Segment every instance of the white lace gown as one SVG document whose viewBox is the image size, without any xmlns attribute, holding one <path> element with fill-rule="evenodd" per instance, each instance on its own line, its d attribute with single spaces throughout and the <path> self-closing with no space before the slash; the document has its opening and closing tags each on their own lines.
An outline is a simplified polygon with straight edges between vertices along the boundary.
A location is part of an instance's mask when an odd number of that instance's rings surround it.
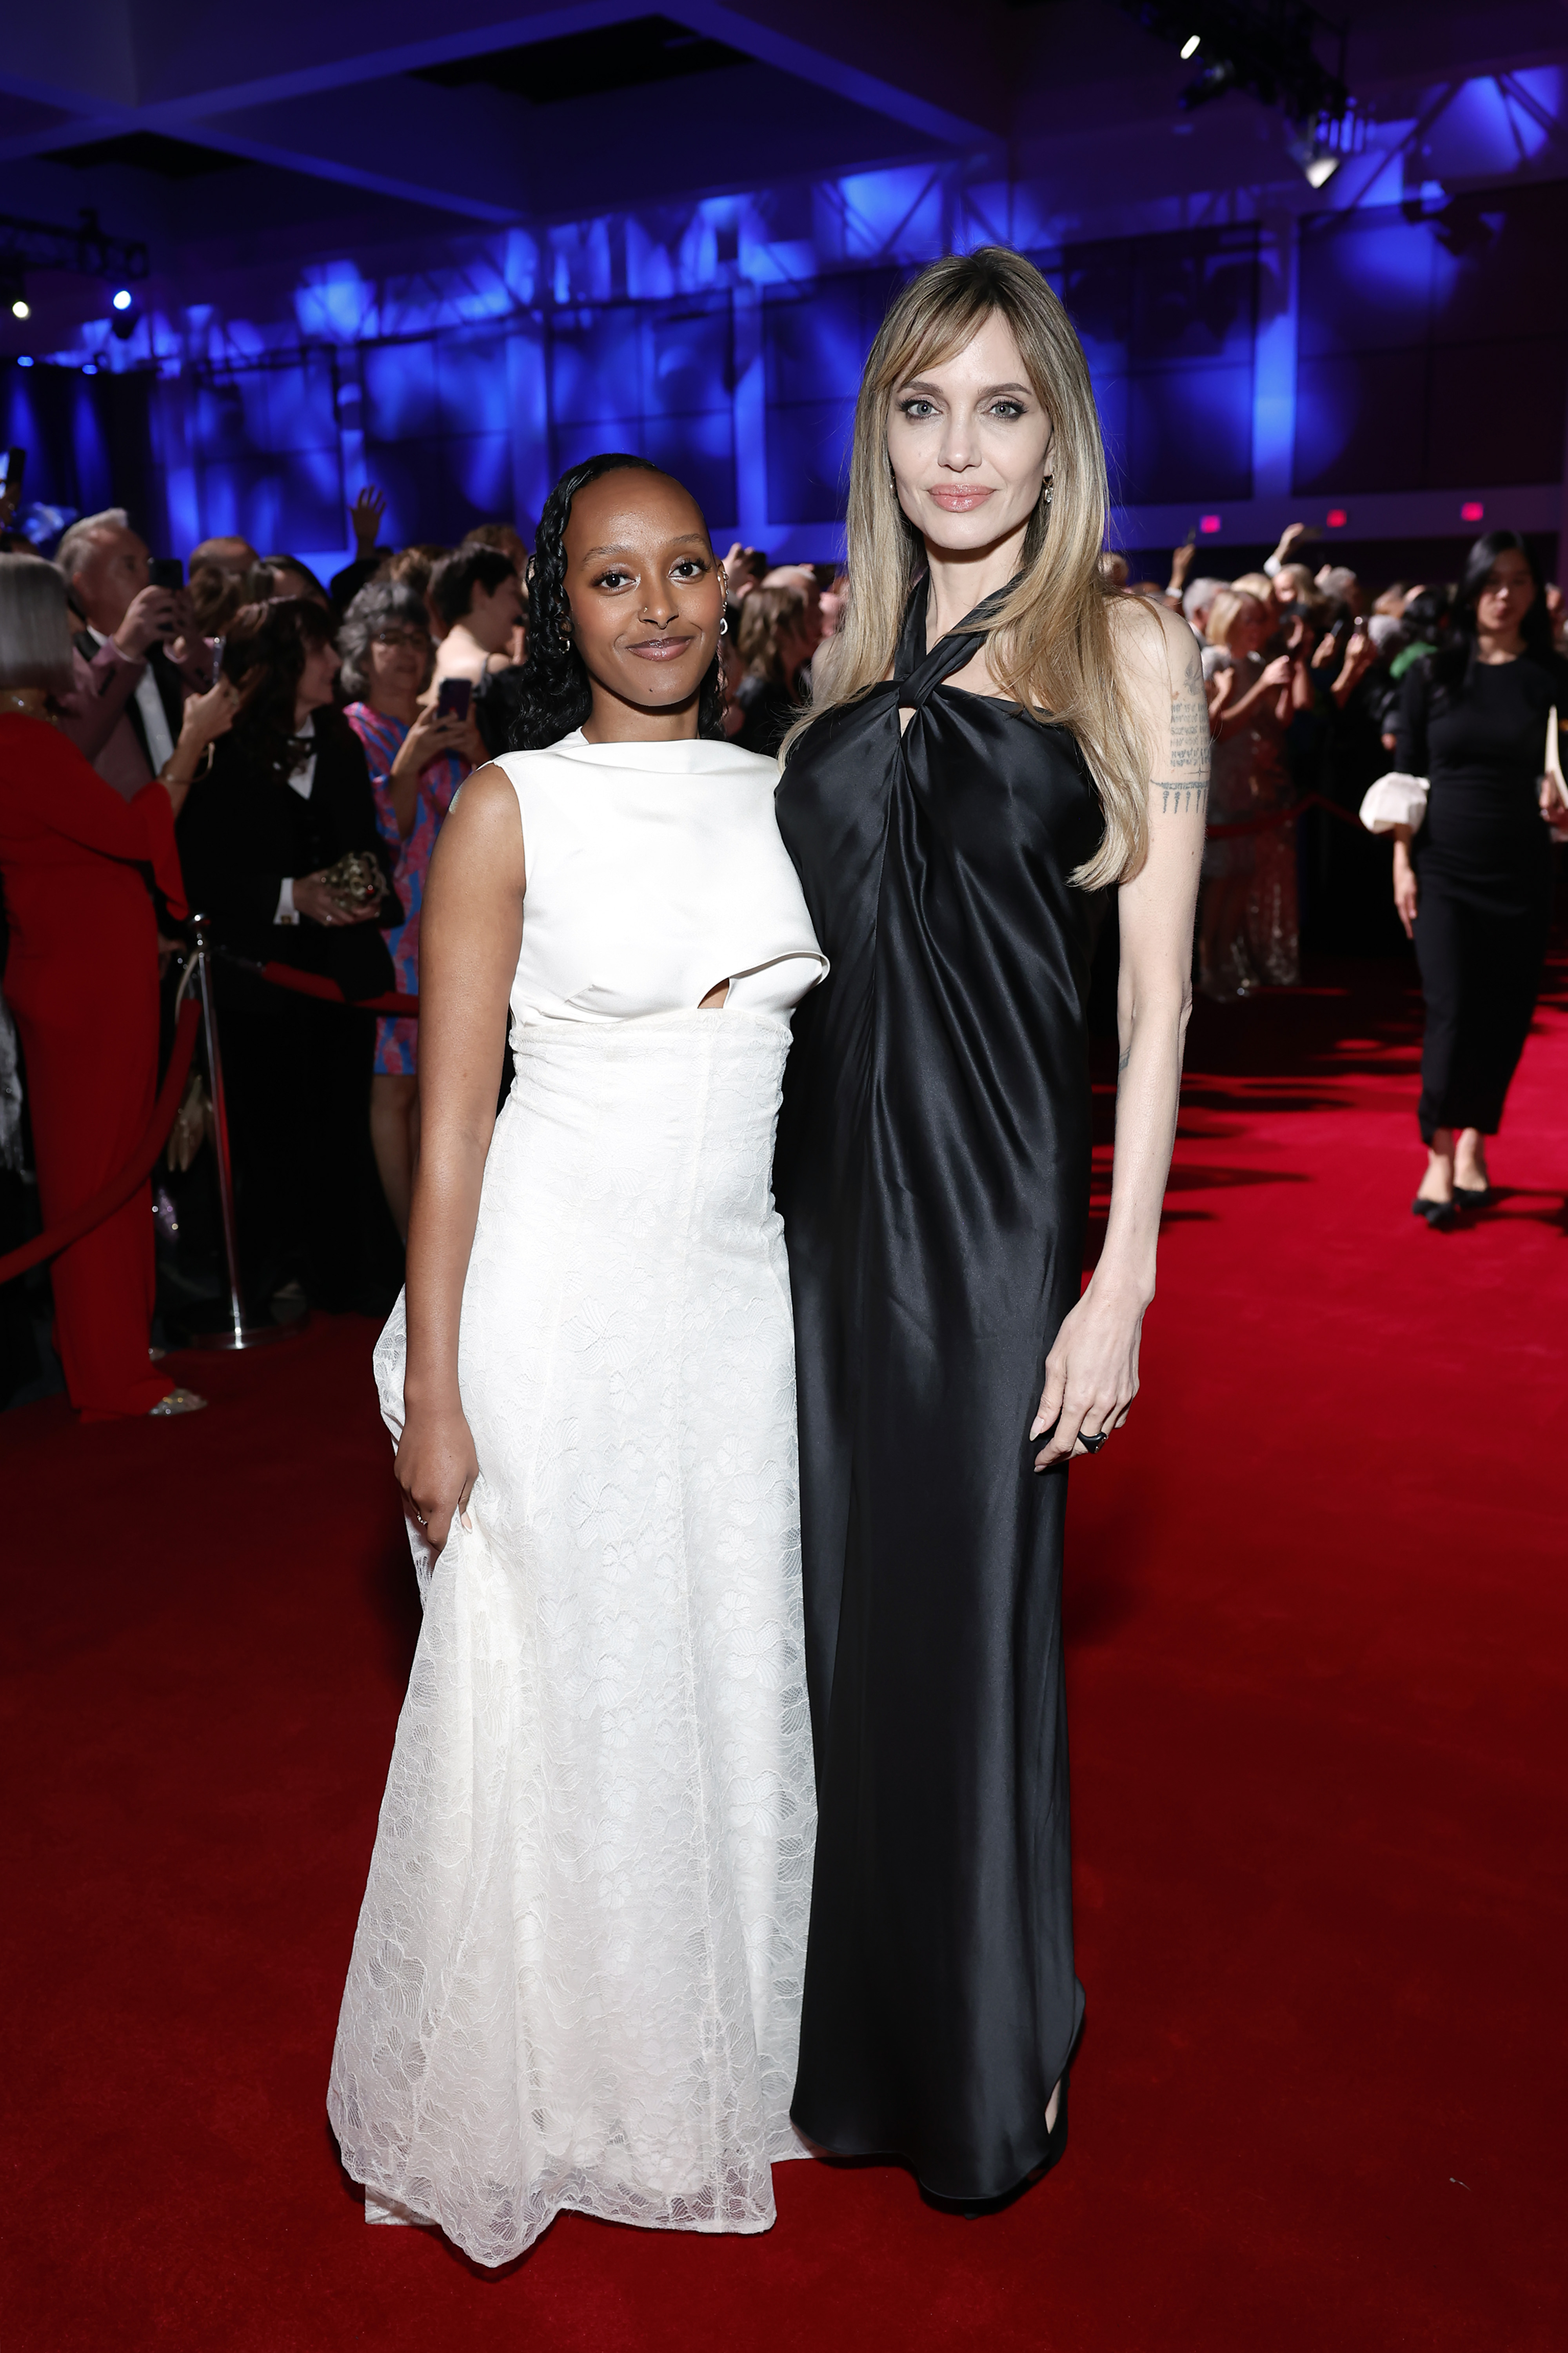
<svg viewBox="0 0 1568 2353">
<path fill-rule="evenodd" d="M 346 2168 L 367 2188 L 367 2220 L 433 2221 L 478 2262 L 494 2266 L 520 2254 L 563 2207 L 650 2227 L 756 2232 L 773 2220 L 771 2163 L 803 2152 L 790 2123 L 816 1823 L 800 1590 L 793 1341 L 784 1248 L 769 1182 L 790 1011 L 826 968 L 773 818 L 774 765 L 721 743 L 589 745 L 580 736 L 500 761 L 519 794 L 527 872 L 521 952 L 511 997 L 516 1077 L 491 1142 L 461 1313 L 458 1379 L 481 1470 L 468 1515 L 434 1564 L 415 1546 L 425 1618 L 398 1731 L 339 2023 L 328 2105 Z M 382 1409 L 395 1439 L 402 1424 L 405 1324 L 401 1300 L 375 1352 Z M 728 979 L 724 1008 L 699 1011 L 700 999 Z"/>
</svg>

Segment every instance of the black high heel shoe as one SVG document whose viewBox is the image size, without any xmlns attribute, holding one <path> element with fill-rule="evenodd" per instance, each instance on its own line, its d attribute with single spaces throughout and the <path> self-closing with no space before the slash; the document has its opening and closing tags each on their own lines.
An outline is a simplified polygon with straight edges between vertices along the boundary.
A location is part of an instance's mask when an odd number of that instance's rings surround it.
<svg viewBox="0 0 1568 2353">
<path fill-rule="evenodd" d="M 1495 1198 L 1495 1190 L 1489 1182 L 1481 1187 L 1462 1186 L 1456 1182 L 1454 1189 L 1454 1199 L 1457 1207 L 1465 1211 L 1478 1210 L 1490 1206 Z"/>
<path fill-rule="evenodd" d="M 1424 1219 L 1434 1231 L 1450 1230 L 1458 1221 L 1458 1214 L 1453 1201 L 1439 1201 L 1417 1196 L 1412 1203 L 1412 1214 Z"/>
</svg>

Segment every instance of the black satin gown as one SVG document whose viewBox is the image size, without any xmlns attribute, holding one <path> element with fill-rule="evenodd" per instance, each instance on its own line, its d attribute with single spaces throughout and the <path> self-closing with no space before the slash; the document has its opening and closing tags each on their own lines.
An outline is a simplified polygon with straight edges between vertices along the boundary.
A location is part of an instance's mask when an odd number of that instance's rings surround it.
<svg viewBox="0 0 1568 2353">
<path fill-rule="evenodd" d="M 796 1011 L 777 1147 L 775 1196 L 786 1225 L 797 1341 L 806 1640 L 820 1810 L 795 2122 L 829 2150 L 901 2158 L 936 2195 L 973 2201 L 1005 2194 L 1049 2155 L 1044 2113 L 1083 2015 L 1073 1964 L 1060 1585 L 1067 1471 L 1036 1473 L 1028 1437 L 1056 1330 L 1079 1294 L 1091 1155 L 1085 1011 L 1100 901 L 1068 883 L 1102 833 L 1096 793 L 1072 738 L 1004 702 L 944 686 L 982 641 L 955 632 L 927 653 L 925 584 L 910 598 L 892 681 L 817 722 L 795 745 L 778 792 L 778 817 L 832 972 Z"/>
<path fill-rule="evenodd" d="M 1440 1126 L 1494 1134 L 1532 1022 L 1550 936 L 1554 880 L 1552 839 L 1537 803 L 1552 706 L 1568 723 L 1568 661 L 1526 655 L 1503 664 L 1472 662 L 1464 681 L 1448 689 L 1434 683 L 1426 665 L 1416 665 L 1405 678 L 1394 760 L 1400 770 L 1430 779 L 1426 819 L 1410 851 L 1418 881 L 1415 942 L 1426 1010 L 1418 1123 L 1427 1145 Z"/>
</svg>

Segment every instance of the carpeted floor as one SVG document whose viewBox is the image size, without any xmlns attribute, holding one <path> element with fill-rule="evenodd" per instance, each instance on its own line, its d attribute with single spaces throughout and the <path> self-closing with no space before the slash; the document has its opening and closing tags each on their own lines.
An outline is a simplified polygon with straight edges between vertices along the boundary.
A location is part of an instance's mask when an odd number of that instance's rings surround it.
<svg viewBox="0 0 1568 2353">
<path fill-rule="evenodd" d="M 369 1325 L 330 1319 L 272 1356 L 179 1366 L 214 1401 L 195 1421 L 77 1429 L 59 1398 L 0 1418 L 6 1565 L 6 2047 L 1 2084 L 5 2353 L 213 2348 L 226 2353 L 643 2353 L 726 2343 L 771 2353 L 1034 2348 L 1058 2353 L 1547 2353 L 1568 2341 L 1563 2269 L 1566 1597 L 1563 1344 L 1568 1315 L 1568 1012 L 1543 1010 L 1495 1155 L 1501 1208 L 1447 1238 L 1407 1215 L 1417 1168 L 1412 1008 L 1390 976 L 1361 973 L 1293 998 L 1199 1013 L 1140 1405 L 1126 1434 L 1073 1476 L 1068 1575 L 1079 1960 L 1089 2011 L 1062 2168 L 999 2218 L 970 2222 L 931 2211 L 895 2168 L 783 2168 L 777 2228 L 760 2241 L 654 2236 L 567 2217 L 511 2272 L 489 2277 L 423 2232 L 369 2231 L 336 2163 L 321 2105 L 335 2011 L 417 1612 L 368 1373 Z"/>
</svg>

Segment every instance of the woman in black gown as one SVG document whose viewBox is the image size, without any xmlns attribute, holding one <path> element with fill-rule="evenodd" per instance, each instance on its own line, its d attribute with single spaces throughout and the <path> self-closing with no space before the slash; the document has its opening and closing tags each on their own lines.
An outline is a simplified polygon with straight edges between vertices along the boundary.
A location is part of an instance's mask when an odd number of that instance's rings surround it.
<svg viewBox="0 0 1568 2353">
<path fill-rule="evenodd" d="M 1081 348 L 1058 301 L 1022 257 L 997 248 L 935 264 L 896 301 L 873 348 L 858 410 L 849 501 L 849 607 L 812 714 L 787 744 L 777 811 L 832 973 L 795 1017 L 774 1182 L 786 1226 L 796 1320 L 807 1643 L 820 1810 L 795 2123 L 831 2151 L 900 2157 L 935 2197 L 973 2206 L 1005 2196 L 1064 2145 L 1066 2071 L 1083 2015 L 1072 1950 L 1059 1578 L 1068 1458 L 1098 1451 L 1131 1405 L 1178 1092 L 1210 739 L 1195 641 L 1180 619 L 1103 593 L 1098 570 L 1107 504 L 1103 455 Z M 1100 1268 L 1079 1299 L 1091 1155 L 1084 1008 L 1093 941 L 1108 886 L 1120 883 L 1121 1062 L 1113 1204 Z"/>
<path fill-rule="evenodd" d="M 1552 841 L 1542 807 L 1559 796 L 1556 780 L 1544 784 L 1549 714 L 1554 706 L 1568 726 L 1568 665 L 1554 652 L 1543 588 L 1534 559 L 1518 533 L 1495 531 L 1471 548 L 1447 644 L 1407 673 L 1397 727 L 1396 770 L 1429 780 L 1426 818 L 1414 840 L 1408 826 L 1394 828 L 1394 900 L 1406 932 L 1415 941 L 1426 1011 L 1418 1120 L 1429 1160 L 1412 1209 L 1439 1229 L 1454 1224 L 1457 1209 L 1482 1208 L 1491 1198 L 1484 1140 L 1494 1134 L 1533 1018 L 1550 929 L 1552 892 Z"/>
</svg>

